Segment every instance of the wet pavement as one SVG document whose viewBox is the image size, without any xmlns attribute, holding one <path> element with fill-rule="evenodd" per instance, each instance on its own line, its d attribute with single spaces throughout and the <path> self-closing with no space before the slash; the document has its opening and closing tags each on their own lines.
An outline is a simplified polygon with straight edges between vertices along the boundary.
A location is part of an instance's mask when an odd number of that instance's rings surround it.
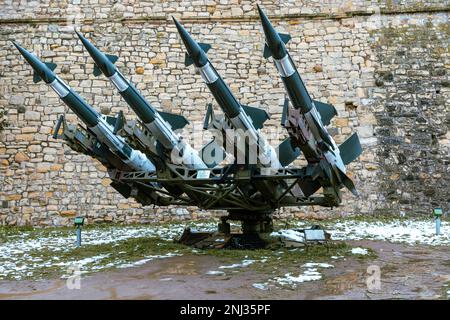
<svg viewBox="0 0 450 320">
<path fill-rule="evenodd" d="M 62 279 L 32 281 L 28 280 L 14 281 L 0 280 L 0 299 L 386 299 L 447 299 L 450 282 L 450 248 L 446 246 L 435 246 L 395 244 L 384 241 L 347 241 L 352 246 L 371 248 L 377 255 L 376 259 L 361 258 L 357 255 L 329 261 L 334 267 L 319 270 L 323 277 L 319 280 L 299 283 L 294 287 L 287 287 L 272 285 L 265 287 L 254 286 L 254 284 L 265 283 L 274 276 L 269 272 L 261 272 L 250 266 L 237 270 L 231 269 L 224 273 L 206 274 L 212 270 L 219 270 L 223 263 L 218 257 L 206 255 L 187 255 L 152 261 L 136 267 L 100 272 L 89 275 L 83 275 L 80 282 L 80 289 L 69 289 L 66 280 Z"/>
</svg>

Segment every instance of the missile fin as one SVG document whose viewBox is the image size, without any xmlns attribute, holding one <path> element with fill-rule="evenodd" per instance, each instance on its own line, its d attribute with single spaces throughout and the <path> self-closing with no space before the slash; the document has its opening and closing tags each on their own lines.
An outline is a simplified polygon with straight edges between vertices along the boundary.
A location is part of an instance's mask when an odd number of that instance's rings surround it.
<svg viewBox="0 0 450 320">
<path fill-rule="evenodd" d="M 211 103 L 208 103 L 205 117 L 203 127 L 204 130 L 207 130 L 212 119 L 213 119 L 214 115 L 212 105 Z"/>
<path fill-rule="evenodd" d="M 189 122 L 185 117 L 171 113 L 165 112 L 160 111 L 159 113 L 164 120 L 170 124 L 173 130 L 181 129 L 185 127 Z"/>
<path fill-rule="evenodd" d="M 213 139 L 203 147 L 200 151 L 200 156 L 203 161 L 209 168 L 213 168 L 225 159 L 226 155 L 224 151 L 222 146 L 218 143 L 217 143 L 216 139 Z"/>
<path fill-rule="evenodd" d="M 119 57 L 115 55 L 105 54 L 105 55 L 110 62 L 114 64 L 115 64 L 115 63 L 119 58 Z"/>
<path fill-rule="evenodd" d="M 294 148 L 292 146 L 290 137 L 288 137 L 279 145 L 277 149 L 279 161 L 283 167 L 288 165 L 291 163 L 300 156 L 301 152 L 299 148 L 298 147 Z"/>
<path fill-rule="evenodd" d="M 252 119 L 253 125 L 255 129 L 259 129 L 263 127 L 264 122 L 270 118 L 267 112 L 266 111 L 259 108 L 252 107 L 243 105 L 241 105 L 247 115 Z"/>
<path fill-rule="evenodd" d="M 313 180 L 309 178 L 305 178 L 305 179 L 299 181 L 298 184 L 303 193 L 305 197 L 308 197 L 312 195 L 318 190 L 319 190 L 321 186 L 318 180 Z"/>
<path fill-rule="evenodd" d="M 93 75 L 96 77 L 100 76 L 102 73 L 100 69 L 98 68 L 96 64 L 94 64 Z"/>
<path fill-rule="evenodd" d="M 131 195 L 132 188 L 128 185 L 124 183 L 121 183 L 116 181 L 112 181 L 110 185 L 112 187 L 122 195 L 126 199 L 130 197 Z"/>
<path fill-rule="evenodd" d="M 202 49 L 206 54 L 211 48 L 211 45 L 210 44 L 202 43 L 198 43 L 198 44 Z"/>
<path fill-rule="evenodd" d="M 264 50 L 263 54 L 264 58 L 268 59 L 268 58 L 272 56 L 272 54 L 267 44 L 264 45 Z"/>
<path fill-rule="evenodd" d="M 59 134 L 60 128 L 62 124 L 65 129 L 65 119 L 64 115 L 60 115 L 56 124 L 53 130 L 53 139 L 57 139 L 63 135 L 61 135 Z M 64 128 L 63 130 L 64 132 Z"/>
<path fill-rule="evenodd" d="M 321 117 L 322 123 L 325 125 L 329 125 L 332 118 L 337 115 L 337 112 L 334 106 L 330 104 L 325 103 L 315 100 L 313 100 L 315 106 Z"/>
<path fill-rule="evenodd" d="M 279 33 L 279 35 L 282 41 L 286 44 L 291 40 L 291 36 L 289 34 L 285 34 Z"/>
<path fill-rule="evenodd" d="M 50 70 L 54 71 L 57 66 L 55 63 L 53 63 L 47 62 L 49 63 L 44 63 Z M 37 83 L 43 79 L 35 72 L 33 74 L 33 82 L 36 83 Z"/>
<path fill-rule="evenodd" d="M 362 149 L 357 133 L 355 133 L 339 146 L 340 154 L 341 157 L 344 164 L 346 165 L 357 159 L 362 152 Z"/>
<path fill-rule="evenodd" d="M 315 117 L 312 117 L 315 124 L 318 130 L 319 134 L 322 139 L 331 149 L 332 144 L 333 145 L 328 134 L 323 127 Z"/>
<path fill-rule="evenodd" d="M 340 175 L 340 179 L 343 185 L 352 192 L 352 194 L 356 196 L 357 197 L 359 197 L 359 194 L 355 187 L 355 186 L 352 180 L 344 173 L 338 169 Z"/>
<path fill-rule="evenodd" d="M 186 53 L 185 54 L 185 66 L 189 66 L 194 63 L 193 59 Z"/>
<path fill-rule="evenodd" d="M 123 128 L 125 121 L 124 115 L 122 111 L 119 111 L 119 112 L 116 117 L 116 120 L 114 126 L 113 133 L 116 134 L 117 134 L 117 132 Z"/>
<path fill-rule="evenodd" d="M 285 97 L 284 104 L 283 103 L 283 108 L 281 120 L 281 126 L 284 127 L 285 127 L 286 120 L 288 119 L 289 105 L 289 101 L 287 97 Z"/>
</svg>

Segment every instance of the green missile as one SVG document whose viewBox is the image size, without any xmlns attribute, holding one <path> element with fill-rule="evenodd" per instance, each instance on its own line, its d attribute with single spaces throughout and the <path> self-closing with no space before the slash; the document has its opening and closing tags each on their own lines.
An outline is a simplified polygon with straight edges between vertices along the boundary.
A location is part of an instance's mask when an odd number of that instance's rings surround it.
<svg viewBox="0 0 450 320">
<path fill-rule="evenodd" d="M 125 142 L 123 138 L 118 136 L 113 133 L 113 129 L 102 117 L 95 109 L 86 102 L 72 89 L 52 71 L 57 66 L 53 64 L 46 64 L 42 62 L 35 56 L 13 41 L 14 45 L 19 51 L 25 59 L 32 67 L 35 73 L 34 78 L 35 82 L 42 80 L 52 88 L 66 105 L 85 123 L 88 128 L 100 141 L 106 145 L 128 165 L 132 168 L 139 171 L 155 171 L 155 167 L 151 161 L 141 152 L 133 149 Z"/>
</svg>

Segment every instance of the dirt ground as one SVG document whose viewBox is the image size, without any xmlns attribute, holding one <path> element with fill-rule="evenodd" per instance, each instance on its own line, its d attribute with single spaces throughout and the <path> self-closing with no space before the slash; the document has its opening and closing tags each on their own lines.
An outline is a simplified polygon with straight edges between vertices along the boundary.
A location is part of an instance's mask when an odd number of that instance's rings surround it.
<svg viewBox="0 0 450 320">
<path fill-rule="evenodd" d="M 440 246 L 431 247 L 422 245 L 411 246 L 380 241 L 348 241 L 350 245 L 374 249 L 378 257 L 371 259 L 359 259 L 355 256 L 333 261 L 334 268 L 320 270 L 324 277 L 320 280 L 300 283 L 294 288 L 270 286 L 267 290 L 256 288 L 252 284 L 265 282 L 272 276 L 254 270 L 250 267 L 222 275 L 208 275 L 207 272 L 218 268 L 222 264 L 217 257 L 202 255 L 187 255 L 152 261 L 137 267 L 108 271 L 82 276 L 80 289 L 68 289 L 64 279 L 32 281 L 27 280 L 17 281 L 0 280 L 0 299 L 201 299 L 377 299 L 447 299 L 450 281 L 450 251 L 448 247 Z M 380 289 L 368 289 L 366 282 L 369 275 L 366 270 L 370 266 L 379 266 L 381 284 Z"/>
</svg>

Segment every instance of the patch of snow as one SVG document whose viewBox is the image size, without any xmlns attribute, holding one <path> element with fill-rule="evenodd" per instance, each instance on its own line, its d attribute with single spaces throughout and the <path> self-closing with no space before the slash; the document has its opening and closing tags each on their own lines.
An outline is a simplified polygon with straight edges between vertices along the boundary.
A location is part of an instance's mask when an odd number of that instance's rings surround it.
<svg viewBox="0 0 450 320">
<path fill-rule="evenodd" d="M 212 270 L 205 273 L 208 275 L 225 275 L 225 272 L 222 271 Z"/>
<path fill-rule="evenodd" d="M 140 266 L 146 263 L 155 259 L 163 259 L 172 257 L 177 256 L 181 256 L 181 254 L 173 253 L 167 253 L 169 254 L 161 255 L 154 255 L 146 256 L 145 258 L 134 262 L 126 263 L 121 264 L 117 265 L 117 268 L 126 268 Z"/>
<path fill-rule="evenodd" d="M 300 232 L 290 229 L 284 229 L 286 230 L 281 230 L 274 232 L 271 233 L 270 236 L 275 237 L 280 237 L 285 239 L 288 240 L 299 242 L 304 242 L 304 234 Z"/>
<path fill-rule="evenodd" d="M 22 278 L 26 276 L 33 276 L 33 273 L 45 268 L 58 267 L 64 268 L 74 265 L 81 265 L 84 273 L 90 270 L 99 270 L 116 266 L 127 266 L 128 261 L 118 260 L 106 264 L 102 261 L 106 256 L 100 255 L 89 257 L 76 261 L 60 261 L 61 254 L 70 252 L 76 248 L 75 243 L 76 236 L 74 231 L 69 233 L 65 230 L 58 230 L 41 233 L 40 229 L 26 231 L 10 236 L 4 242 L 0 243 L 0 279 L 11 278 Z M 168 225 L 115 226 L 106 228 L 88 228 L 82 231 L 83 246 L 92 245 L 110 244 L 114 246 L 125 240 L 139 238 L 159 238 L 165 241 L 173 239 L 181 235 L 184 229 L 184 223 Z M 201 222 L 194 225 L 203 230 L 215 230 L 216 224 L 212 222 Z M 130 264 L 128 266 L 142 264 L 150 260 L 147 256 L 141 260 Z M 40 256 L 40 251 L 53 252 L 54 257 Z M 127 254 L 124 250 L 117 254 Z"/>
<path fill-rule="evenodd" d="M 356 247 L 357 248 L 352 248 L 351 251 L 352 254 L 365 255 L 369 254 L 368 253 L 368 250 L 364 248 Z"/>
<path fill-rule="evenodd" d="M 173 279 L 171 278 L 161 278 L 160 281 L 170 281 Z"/>
<path fill-rule="evenodd" d="M 277 277 L 273 280 L 282 285 L 295 285 L 296 283 L 300 283 L 312 281 L 316 281 L 322 279 L 322 275 L 314 269 L 308 269 L 301 274 L 297 276 L 292 276 L 291 273 L 287 273 L 284 277 Z"/>
<path fill-rule="evenodd" d="M 330 264 L 326 263 L 305 263 L 307 264 L 303 264 L 302 267 L 309 268 L 317 267 L 322 268 L 334 268 L 334 266 Z"/>
<path fill-rule="evenodd" d="M 253 283 L 252 286 L 257 289 L 266 291 L 267 289 L 268 291 L 268 283 Z"/>
<path fill-rule="evenodd" d="M 254 260 L 242 260 L 242 262 L 237 264 L 234 264 L 226 266 L 219 266 L 219 269 L 226 269 L 235 268 L 246 267 L 255 262 L 257 262 Z"/>
<path fill-rule="evenodd" d="M 348 220 L 330 223 L 327 227 L 327 231 L 331 233 L 333 240 L 360 240 L 364 239 L 388 241 L 392 242 L 403 243 L 411 245 L 418 244 L 433 245 L 450 245 L 450 221 L 441 221 L 441 235 L 437 236 L 435 233 L 435 225 L 433 220 L 405 220 L 400 219 L 391 221 L 376 221 L 372 222 Z"/>
</svg>

